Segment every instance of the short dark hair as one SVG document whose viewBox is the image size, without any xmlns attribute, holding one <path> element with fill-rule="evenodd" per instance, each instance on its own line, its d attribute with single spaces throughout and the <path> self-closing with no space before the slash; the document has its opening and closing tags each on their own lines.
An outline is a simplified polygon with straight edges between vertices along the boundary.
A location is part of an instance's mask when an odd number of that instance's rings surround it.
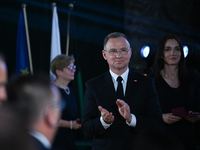
<svg viewBox="0 0 200 150">
<path fill-rule="evenodd" d="M 8 103 L 12 105 L 18 112 L 24 116 L 24 120 L 27 127 L 33 123 L 34 123 L 39 119 L 46 108 L 47 107 L 55 103 L 55 96 L 53 92 L 52 91 L 52 87 L 56 87 L 50 82 L 49 75 L 42 73 L 37 73 L 33 75 L 21 76 L 19 76 L 11 80 L 9 84 L 7 89 L 8 95 Z"/>
<path fill-rule="evenodd" d="M 113 38 L 124 37 L 129 43 L 130 44 L 129 40 L 126 35 L 122 34 L 124 33 L 116 32 L 114 32 L 109 34 L 105 37 L 103 45 L 105 48 L 105 46 L 110 38 Z"/>
</svg>

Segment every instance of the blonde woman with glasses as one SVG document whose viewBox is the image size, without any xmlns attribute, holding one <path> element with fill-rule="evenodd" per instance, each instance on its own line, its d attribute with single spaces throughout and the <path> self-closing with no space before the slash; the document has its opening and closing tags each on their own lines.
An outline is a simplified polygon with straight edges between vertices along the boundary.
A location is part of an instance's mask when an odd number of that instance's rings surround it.
<svg viewBox="0 0 200 150">
<path fill-rule="evenodd" d="M 62 114 L 61 118 L 58 123 L 59 128 L 53 145 L 53 149 L 56 150 L 67 150 L 65 149 L 75 150 L 77 149 L 75 143 L 73 132 L 73 130 L 77 130 L 77 129 L 81 128 L 81 123 L 80 125 L 79 120 L 77 117 L 77 105 L 75 97 L 73 92 L 71 88 L 68 86 L 71 81 L 74 80 L 75 70 L 76 72 L 75 60 L 73 56 L 62 55 L 58 55 L 52 60 L 51 65 L 51 70 L 56 77 L 54 84 L 58 87 L 60 91 L 62 96 L 61 105 L 62 110 Z"/>
</svg>

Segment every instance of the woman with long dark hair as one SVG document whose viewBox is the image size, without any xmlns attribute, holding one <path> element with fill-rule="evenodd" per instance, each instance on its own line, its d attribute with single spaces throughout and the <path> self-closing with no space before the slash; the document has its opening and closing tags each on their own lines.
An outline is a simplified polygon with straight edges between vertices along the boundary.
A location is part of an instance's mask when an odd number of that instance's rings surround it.
<svg viewBox="0 0 200 150">
<path fill-rule="evenodd" d="M 194 135 L 194 131 L 192 123 L 198 121 L 199 119 L 195 114 L 200 111 L 200 103 L 199 86 L 199 82 L 197 78 L 194 74 L 187 72 L 185 62 L 184 54 L 183 50 L 183 46 L 180 40 L 176 35 L 168 33 L 161 38 L 157 48 L 156 56 L 155 56 L 153 68 L 153 76 L 155 81 L 155 85 L 158 93 L 159 100 L 163 115 L 163 121 L 165 122 L 166 128 L 176 135 L 180 139 L 187 150 L 191 150 L 196 149 L 195 139 Z M 192 113 L 194 116 L 188 116 L 187 113 L 188 112 Z"/>
</svg>

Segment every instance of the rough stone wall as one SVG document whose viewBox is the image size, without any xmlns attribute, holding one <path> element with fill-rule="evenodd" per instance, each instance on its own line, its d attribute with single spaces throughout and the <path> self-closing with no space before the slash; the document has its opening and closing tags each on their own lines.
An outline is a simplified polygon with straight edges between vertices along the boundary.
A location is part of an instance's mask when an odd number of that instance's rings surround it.
<svg viewBox="0 0 200 150">
<path fill-rule="evenodd" d="M 153 0 L 149 1 L 150 0 L 126 0 L 124 5 L 125 9 L 125 32 L 128 36 L 130 38 L 131 44 L 133 50 L 133 54 L 130 67 L 139 72 L 143 73 L 144 69 L 146 68 L 146 64 L 144 60 L 140 56 L 140 50 L 142 46 L 148 43 L 152 43 L 157 44 L 162 36 L 166 33 L 170 32 L 176 34 L 182 41 L 184 43 L 200 44 L 200 20 L 200 11 L 199 7 L 200 5 L 200 1 L 196 0 L 166 0 L 168 1 L 162 0 Z"/>
</svg>

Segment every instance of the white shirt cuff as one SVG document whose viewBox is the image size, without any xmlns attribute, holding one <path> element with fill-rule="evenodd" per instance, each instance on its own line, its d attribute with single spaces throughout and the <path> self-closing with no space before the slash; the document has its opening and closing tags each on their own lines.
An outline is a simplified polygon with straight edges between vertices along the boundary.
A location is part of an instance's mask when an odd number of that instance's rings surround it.
<svg viewBox="0 0 200 150">
<path fill-rule="evenodd" d="M 112 123 L 110 124 L 108 124 L 104 121 L 102 115 L 100 118 L 100 121 L 105 129 L 109 128 Z"/>
<path fill-rule="evenodd" d="M 129 126 L 134 127 L 136 126 L 136 118 L 134 114 L 130 114 L 132 115 L 132 119 L 130 123 L 129 124 L 126 120 L 126 122 Z"/>
</svg>

